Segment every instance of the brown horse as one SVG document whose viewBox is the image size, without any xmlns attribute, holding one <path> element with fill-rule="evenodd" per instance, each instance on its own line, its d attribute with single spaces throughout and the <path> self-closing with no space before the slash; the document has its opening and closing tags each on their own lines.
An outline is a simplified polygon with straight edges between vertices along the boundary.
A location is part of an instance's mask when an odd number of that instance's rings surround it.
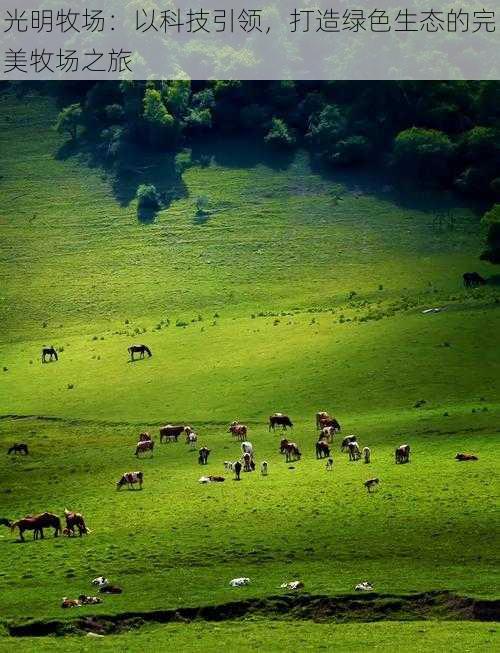
<svg viewBox="0 0 500 653">
<path fill-rule="evenodd" d="M 12 454 L 12 453 L 16 454 L 20 453 L 18 454 L 28 455 L 28 448 L 27 444 L 23 443 L 16 443 L 8 449 L 8 455 Z"/>
<path fill-rule="evenodd" d="M 133 345 L 128 348 L 128 351 L 131 357 L 131 361 L 135 361 L 134 354 L 138 353 L 141 359 L 144 359 L 146 353 L 149 357 L 153 356 L 151 350 L 144 344 L 139 345 Z"/>
<path fill-rule="evenodd" d="M 77 526 L 79 533 L 80 538 L 83 534 L 87 534 L 91 531 L 86 526 L 83 515 L 80 513 L 68 511 L 66 508 L 64 512 L 66 520 L 66 535 L 74 535 L 74 530 Z"/>
<path fill-rule="evenodd" d="M 20 540 L 24 542 L 23 534 L 25 530 L 34 530 L 33 539 L 44 538 L 43 528 L 54 527 L 54 538 L 62 531 L 60 518 L 57 515 L 46 512 L 38 515 L 30 515 L 22 519 L 16 521 L 11 524 L 11 531 L 15 531 L 15 528 L 19 528 Z"/>
<path fill-rule="evenodd" d="M 42 363 L 47 363 L 46 359 L 47 355 L 49 357 L 49 361 L 52 361 L 53 357 L 57 362 L 58 360 L 58 355 L 56 349 L 52 346 L 50 347 L 46 347 L 42 348 L 42 358 L 41 356 Z"/>
</svg>

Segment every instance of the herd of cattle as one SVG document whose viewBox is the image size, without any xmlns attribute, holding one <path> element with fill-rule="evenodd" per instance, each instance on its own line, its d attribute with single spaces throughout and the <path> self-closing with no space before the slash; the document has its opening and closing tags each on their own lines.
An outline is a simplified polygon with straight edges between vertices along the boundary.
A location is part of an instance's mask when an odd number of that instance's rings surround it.
<svg viewBox="0 0 500 653">
<path fill-rule="evenodd" d="M 43 538 L 43 527 L 54 527 L 55 537 L 60 533 L 70 536 L 74 535 L 77 527 L 80 536 L 90 532 L 81 514 L 65 510 L 66 528 L 62 530 L 59 516 L 49 513 L 42 513 L 38 515 L 29 515 L 22 519 L 15 521 L 0 518 L 0 523 L 10 526 L 12 530 L 19 529 L 20 539 L 24 542 L 23 531 L 32 530 L 34 539 Z M 241 471 L 251 472 L 256 469 L 253 444 L 247 440 L 248 427 L 238 421 L 234 421 L 229 425 L 228 432 L 240 443 L 241 457 L 235 461 L 224 461 L 224 470 L 234 473 L 235 480 L 240 480 Z M 326 459 L 326 471 L 332 471 L 334 463 L 331 448 L 335 435 L 341 432 L 340 422 L 322 410 L 316 414 L 316 427 L 319 434 L 315 446 L 316 459 Z M 196 448 L 199 436 L 190 426 L 183 424 L 174 425 L 168 424 L 159 429 L 160 443 L 177 442 L 182 434 L 185 438 L 185 442 L 192 449 Z M 349 461 L 357 461 L 362 459 L 367 464 L 371 464 L 371 449 L 366 446 L 361 449 L 356 435 L 347 435 L 341 439 L 340 450 L 348 454 Z M 298 444 L 287 437 L 281 437 L 279 451 L 284 457 L 286 464 L 301 460 L 302 453 Z M 143 471 L 125 472 L 115 484 L 118 491 L 125 486 L 132 490 L 136 486 L 142 489 L 144 478 Z M 136 457 L 148 453 L 152 457 L 154 450 L 154 441 L 148 432 L 141 432 L 134 452 Z M 293 429 L 293 423 L 289 416 L 282 413 L 275 413 L 269 417 L 269 432 L 279 427 L 285 432 L 289 429 Z M 395 464 L 405 464 L 410 462 L 410 444 L 402 444 L 395 449 Z M 211 451 L 205 444 L 198 450 L 198 461 L 200 465 L 206 465 Z M 8 449 L 8 454 L 14 453 L 28 455 L 28 446 L 24 443 L 16 443 Z M 379 486 L 379 478 L 368 478 L 363 484 L 369 494 Z M 479 460 L 474 454 L 457 453 L 455 459 L 459 461 Z M 225 477 L 217 476 L 204 476 L 199 482 L 223 481 Z M 269 464 L 265 460 L 260 463 L 261 476 L 267 476 L 269 472 Z"/>
</svg>

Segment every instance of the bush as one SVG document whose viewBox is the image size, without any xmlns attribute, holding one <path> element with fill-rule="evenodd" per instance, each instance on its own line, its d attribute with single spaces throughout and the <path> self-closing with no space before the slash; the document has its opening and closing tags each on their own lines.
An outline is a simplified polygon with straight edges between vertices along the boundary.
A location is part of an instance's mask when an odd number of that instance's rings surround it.
<svg viewBox="0 0 500 653">
<path fill-rule="evenodd" d="M 138 187 L 136 194 L 139 209 L 151 209 L 156 210 L 160 207 L 159 196 L 156 187 L 152 184 L 143 184 Z"/>
<path fill-rule="evenodd" d="M 295 145 L 296 140 L 286 123 L 281 119 L 277 118 L 273 118 L 271 122 L 271 128 L 263 140 L 267 143 L 266 144 L 282 148 L 287 148 Z"/>
<path fill-rule="evenodd" d="M 488 226 L 488 231 L 485 251 L 481 255 L 481 259 L 496 264 L 500 264 L 500 204 L 495 204 L 493 208 L 483 216 L 482 223 Z"/>
<path fill-rule="evenodd" d="M 437 130 L 413 127 L 399 133 L 395 139 L 393 151 L 393 162 L 399 171 L 408 176 L 416 175 L 422 180 L 432 180 L 445 178 L 449 173 L 449 165 L 454 152 L 454 146 L 446 134 Z"/>
</svg>

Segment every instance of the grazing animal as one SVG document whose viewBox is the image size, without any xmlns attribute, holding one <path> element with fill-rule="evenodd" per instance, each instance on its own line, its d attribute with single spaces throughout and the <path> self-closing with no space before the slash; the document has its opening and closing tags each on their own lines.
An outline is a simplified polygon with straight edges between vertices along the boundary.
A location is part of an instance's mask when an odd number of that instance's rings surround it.
<svg viewBox="0 0 500 653">
<path fill-rule="evenodd" d="M 152 352 L 147 346 L 143 344 L 138 345 L 133 345 L 128 348 L 129 353 L 131 358 L 131 362 L 135 360 L 134 355 L 139 353 L 140 359 L 144 359 L 146 353 L 150 357 L 152 356 Z"/>
<path fill-rule="evenodd" d="M 370 463 L 371 459 L 371 451 L 369 447 L 364 447 L 362 452 L 363 454 L 364 461 L 366 464 Z"/>
<path fill-rule="evenodd" d="M 199 464 L 204 465 L 206 465 L 208 461 L 208 458 L 211 450 L 204 446 L 199 449 L 199 456 L 198 460 Z"/>
<path fill-rule="evenodd" d="M 348 444 L 349 458 L 350 461 L 356 461 L 360 459 L 361 457 L 361 452 L 358 443 L 355 441 L 353 441 Z"/>
<path fill-rule="evenodd" d="M 318 440 L 315 445 L 316 457 L 317 459 L 328 458 L 330 455 L 330 448 L 327 442 L 326 442 L 322 440 Z"/>
<path fill-rule="evenodd" d="M 186 433 L 186 444 L 190 445 L 192 449 L 194 449 L 198 439 L 197 433 L 191 430 L 190 431 Z"/>
<path fill-rule="evenodd" d="M 150 432 L 141 432 L 139 436 L 139 442 L 142 442 L 151 441 L 152 438 L 151 437 L 149 433 Z"/>
<path fill-rule="evenodd" d="M 253 471 L 251 463 L 252 463 L 252 458 L 250 453 L 249 452 L 245 452 L 242 457 L 243 467 L 243 471 L 248 472 Z"/>
<path fill-rule="evenodd" d="M 78 597 L 78 601 L 79 601 L 81 605 L 91 605 L 98 604 L 102 603 L 102 599 L 98 597 L 94 596 L 87 596 L 82 594 Z"/>
<path fill-rule="evenodd" d="M 353 442 L 357 442 L 357 438 L 355 435 L 351 435 L 343 438 L 341 445 L 341 451 L 343 452 L 347 452 L 349 448 L 349 444 Z"/>
<path fill-rule="evenodd" d="M 43 364 L 47 362 L 46 358 L 49 357 L 49 361 L 52 361 L 54 358 L 57 362 L 58 360 L 58 355 L 56 349 L 52 346 L 50 347 L 46 347 L 42 348 L 42 354 L 41 359 Z"/>
<path fill-rule="evenodd" d="M 28 455 L 28 445 L 24 443 L 14 443 L 8 450 L 8 455 L 12 454 L 12 453 L 16 454 L 20 453 L 18 454 Z"/>
<path fill-rule="evenodd" d="M 10 526 L 12 532 L 17 528 L 19 529 L 20 540 L 25 542 L 23 534 L 25 530 L 33 530 L 33 539 L 44 538 L 43 528 L 54 527 L 54 537 L 56 537 L 62 532 L 60 519 L 57 515 L 46 512 L 38 515 L 30 515 L 22 519 L 12 522 Z"/>
<path fill-rule="evenodd" d="M 242 468 L 242 465 L 240 461 L 236 461 L 233 465 L 233 468 L 235 475 L 236 480 L 240 481 L 240 476 Z"/>
<path fill-rule="evenodd" d="M 260 468 L 261 470 L 261 475 L 263 476 L 267 476 L 268 474 L 268 465 L 267 461 L 262 461 L 261 464 Z"/>
<path fill-rule="evenodd" d="M 247 426 L 236 421 L 233 421 L 230 425 L 228 431 L 230 433 L 238 440 L 243 441 L 247 434 Z"/>
<path fill-rule="evenodd" d="M 293 428 L 293 424 L 291 420 L 287 415 L 280 413 L 275 413 L 269 417 L 269 432 L 272 428 L 273 432 L 277 426 L 281 426 L 285 431 L 288 427 Z"/>
<path fill-rule="evenodd" d="M 316 413 L 316 427 L 320 429 L 320 424 L 322 420 L 329 419 L 330 415 L 326 412 L 324 411 L 320 411 Z"/>
<path fill-rule="evenodd" d="M 455 457 L 456 460 L 461 461 L 477 461 L 478 457 L 476 455 L 472 454 L 461 453 L 457 453 Z"/>
<path fill-rule="evenodd" d="M 333 466 L 334 462 L 333 458 L 329 458 L 326 465 L 326 470 L 329 471 L 333 471 Z"/>
<path fill-rule="evenodd" d="M 380 482 L 378 478 L 373 478 L 364 482 L 364 485 L 367 489 L 368 493 L 370 493 L 375 489 L 378 487 Z"/>
<path fill-rule="evenodd" d="M 137 471 L 135 472 L 130 472 L 124 473 L 120 479 L 117 483 L 117 490 L 120 490 L 124 485 L 128 485 L 129 489 L 134 489 L 134 485 L 137 484 L 139 485 L 139 489 L 142 489 L 143 481 L 143 471 Z"/>
<path fill-rule="evenodd" d="M 287 445 L 288 445 L 289 441 L 288 439 L 284 438 L 282 438 L 280 442 L 280 447 L 279 451 L 281 454 L 285 453 Z"/>
<path fill-rule="evenodd" d="M 322 428 L 321 427 L 320 435 L 320 439 L 322 439 L 330 443 L 333 441 L 333 438 L 337 431 L 336 430 L 333 426 L 326 426 Z"/>
<path fill-rule="evenodd" d="M 63 597 L 61 604 L 61 608 L 67 609 L 65 608 L 81 607 L 81 604 L 82 605 L 78 599 L 68 599 L 67 597 Z"/>
<path fill-rule="evenodd" d="M 241 578 L 236 578 L 231 580 L 229 584 L 230 584 L 231 587 L 239 587 L 247 585 L 251 584 L 250 583 L 250 579 L 246 577 L 239 577 Z"/>
<path fill-rule="evenodd" d="M 90 531 L 86 526 L 83 515 L 80 513 L 68 511 L 66 508 L 64 511 L 66 522 L 66 529 L 68 535 L 75 535 L 74 530 L 76 526 L 79 532 L 79 536 L 82 537 L 82 535 L 88 534 Z"/>
<path fill-rule="evenodd" d="M 405 444 L 396 448 L 395 453 L 395 464 L 404 464 L 410 462 L 410 445 Z"/>
<path fill-rule="evenodd" d="M 160 442 L 161 444 L 165 438 L 166 443 L 173 441 L 177 442 L 179 437 L 182 432 L 187 433 L 191 430 L 190 427 L 186 427 L 185 425 L 175 425 L 167 424 L 159 429 Z"/>
<path fill-rule="evenodd" d="M 99 576 L 91 581 L 91 584 L 101 588 L 106 586 L 110 584 L 107 578 L 103 576 Z"/>
<path fill-rule="evenodd" d="M 289 463 L 296 460 L 300 460 L 301 456 L 300 450 L 297 444 L 293 442 L 287 442 L 285 449 L 285 462 Z"/>
<path fill-rule="evenodd" d="M 341 427 L 339 423 L 336 419 L 332 417 L 328 417 L 320 420 L 320 428 L 322 429 L 326 427 L 333 427 L 334 431 L 335 432 L 339 432 L 341 431 Z"/>
<path fill-rule="evenodd" d="M 10 528 L 13 522 L 12 521 L 12 520 L 5 518 L 0 518 L 0 525 L 2 525 L 6 526 Z"/>
<path fill-rule="evenodd" d="M 467 272 L 463 274 L 463 282 L 465 287 L 474 287 L 487 284 L 486 280 L 480 275 L 476 272 Z"/>
<path fill-rule="evenodd" d="M 138 442 L 136 448 L 135 452 L 135 456 L 138 457 L 140 453 L 142 454 L 148 451 L 150 452 L 152 458 L 153 454 L 154 448 L 154 441 L 152 440 L 144 440 Z"/>
<path fill-rule="evenodd" d="M 251 458 L 253 458 L 253 447 L 252 443 L 248 441 L 245 441 L 241 443 L 241 450 L 243 454 L 248 453 L 250 454 Z"/>
</svg>

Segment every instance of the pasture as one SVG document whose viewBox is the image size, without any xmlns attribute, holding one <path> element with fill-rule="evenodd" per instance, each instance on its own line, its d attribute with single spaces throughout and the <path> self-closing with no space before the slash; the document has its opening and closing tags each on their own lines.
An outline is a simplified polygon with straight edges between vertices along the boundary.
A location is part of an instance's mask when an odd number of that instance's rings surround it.
<svg viewBox="0 0 500 653">
<path fill-rule="evenodd" d="M 404 596 L 417 592 L 448 591 L 468 597 L 498 598 L 497 446 L 499 406 L 498 289 L 494 283 L 474 290 L 462 288 L 462 272 L 475 270 L 494 280 L 495 268 L 477 260 L 482 245 L 475 212 L 452 197 L 419 197 L 384 190 L 371 179 L 331 178 L 312 170 L 303 152 L 287 163 L 236 147 L 213 151 L 211 165 L 187 169 L 172 201 L 150 224 L 138 221 L 134 196 L 138 182 L 167 183 L 170 163 L 155 159 L 113 180 L 106 171 L 67 149 L 51 128 L 57 111 L 50 99 L 33 96 L 27 104 L 6 93 L 0 97 L 0 217 L 3 245 L 0 255 L 2 333 L 0 337 L 0 449 L 1 456 L 0 517 L 15 518 L 41 511 L 81 510 L 92 532 L 85 538 L 52 538 L 21 543 L 3 526 L 0 531 L 0 613 L 3 624 L 228 603 L 244 599 L 277 597 L 280 583 L 300 578 L 311 595 L 349 595 L 359 581 L 370 580 L 378 594 Z M 328 646 L 390 650 L 397 635 L 403 650 L 455 650 L 458 632 L 462 650 L 488 650 L 496 634 L 487 623 L 431 622 L 328 625 L 296 620 L 284 623 L 271 613 L 259 618 L 208 625 L 208 634 L 201 623 L 150 625 L 131 634 L 114 635 L 100 644 L 143 650 L 165 640 L 194 651 L 202 638 L 209 650 L 224 646 L 298 650 Z M 223 468 L 223 461 L 237 459 L 240 447 L 226 430 L 235 418 L 247 423 L 257 462 L 269 461 L 269 477 L 244 472 L 238 484 Z M 343 428 L 332 444 L 335 463 L 331 474 L 314 454 L 316 410 L 327 410 L 338 418 Z M 205 468 L 184 442 L 159 445 L 158 428 L 169 421 L 189 423 L 212 452 Z M 102 573 L 125 590 L 122 595 L 106 597 L 101 605 L 62 612 L 61 597 L 93 592 L 89 581 Z M 302 449 L 302 461 L 288 465 L 278 451 L 280 434 L 267 431 L 268 416 L 275 411 L 287 412 L 294 421 L 293 438 Z M 350 462 L 339 450 L 341 436 L 351 433 L 372 450 L 372 463 Z M 81 640 L 0 639 L 0 646 L 22 649 L 83 645 Z M 139 432 L 148 429 L 156 440 L 154 457 L 137 460 L 133 455 Z M 143 491 L 115 490 L 122 472 L 143 470 Z M 127 348 L 135 342 L 149 345 L 153 357 L 130 363 Z M 407 441 L 412 446 L 411 464 L 394 465 L 394 447 Z M 436 228 L 435 212 L 451 209 L 457 219 L 452 230 Z M 211 209 L 207 221 L 196 220 L 196 196 L 208 195 Z M 55 345 L 59 361 L 41 364 L 41 347 Z M 203 474 L 225 474 L 226 482 L 202 486 L 197 480 Z M 28 443 L 30 456 L 5 455 L 15 441 Z M 457 463 L 453 457 L 460 451 L 477 453 L 478 462 Z M 379 476 L 380 488 L 369 497 L 362 482 Z M 250 576 L 251 586 L 233 590 L 230 578 Z M 444 307 L 442 313 L 422 314 L 428 307 Z"/>
</svg>

